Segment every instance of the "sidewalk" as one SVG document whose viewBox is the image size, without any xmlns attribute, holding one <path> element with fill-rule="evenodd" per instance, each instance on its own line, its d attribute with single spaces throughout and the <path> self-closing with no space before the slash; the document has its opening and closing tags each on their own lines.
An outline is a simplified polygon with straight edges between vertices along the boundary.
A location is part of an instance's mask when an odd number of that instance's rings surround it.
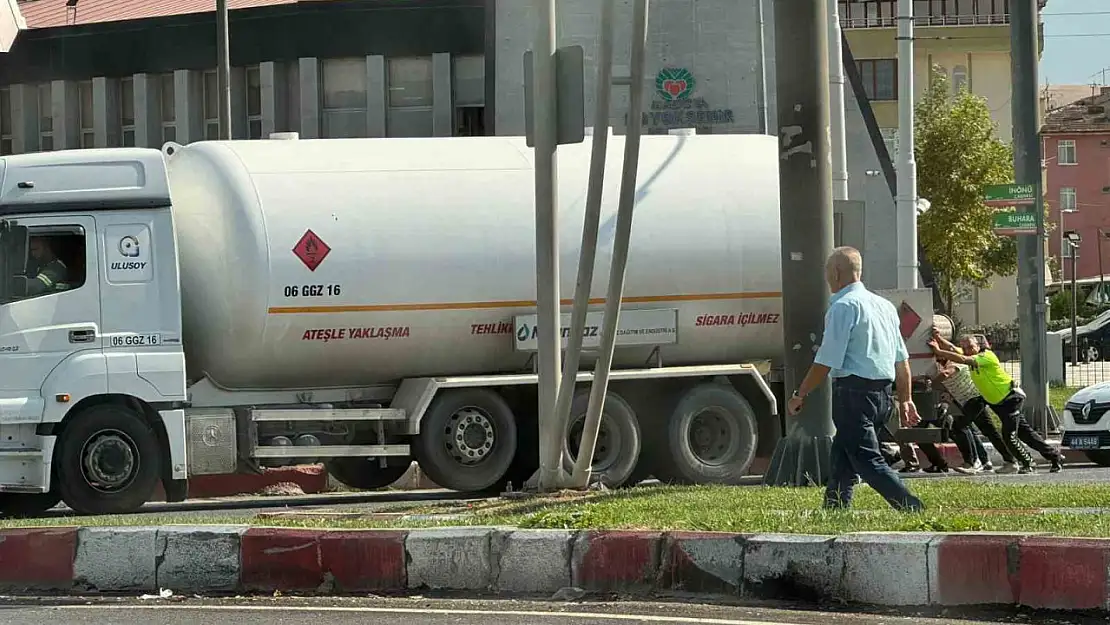
<svg viewBox="0 0 1110 625">
<path fill-rule="evenodd" d="M 154 593 L 165 587 L 178 596 L 238 593 L 403 593 L 427 589 L 541 595 L 574 600 L 588 593 L 656 594 L 674 591 L 896 606 L 1022 605 L 1033 608 L 1084 610 L 1110 608 L 1110 540 L 1056 538 L 1038 535 L 866 533 L 839 536 L 755 535 L 687 532 L 523 530 L 511 528 L 453 528 L 418 530 L 325 531 L 234 526 L 16 529 L 0 530 L 0 562 L 20 564 L 0 568 L 0 589 L 7 592 Z"/>
</svg>

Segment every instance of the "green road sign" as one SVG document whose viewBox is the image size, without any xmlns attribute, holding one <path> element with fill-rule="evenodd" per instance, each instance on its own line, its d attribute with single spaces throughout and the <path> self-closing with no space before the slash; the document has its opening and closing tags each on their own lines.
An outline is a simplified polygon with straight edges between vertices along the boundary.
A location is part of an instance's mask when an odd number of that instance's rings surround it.
<svg viewBox="0 0 1110 625">
<path fill-rule="evenodd" d="M 989 206 L 1001 206 L 1032 205 L 1036 203 L 1036 185 L 1028 184 L 1007 184 L 1005 185 L 992 185 L 984 187 L 983 194 L 985 204 Z"/>
<path fill-rule="evenodd" d="M 1036 213 L 1032 212 L 1002 212 L 994 215 L 993 226 L 993 231 L 999 235 L 1010 235 L 1037 234 Z"/>
</svg>

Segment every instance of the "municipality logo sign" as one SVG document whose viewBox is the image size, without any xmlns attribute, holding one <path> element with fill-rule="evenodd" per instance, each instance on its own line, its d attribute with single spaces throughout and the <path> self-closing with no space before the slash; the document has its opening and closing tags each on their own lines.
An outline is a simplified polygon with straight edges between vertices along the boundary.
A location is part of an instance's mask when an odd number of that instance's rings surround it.
<svg viewBox="0 0 1110 625">
<path fill-rule="evenodd" d="M 686 100 L 692 95 L 696 86 L 696 81 L 693 75 L 687 68 L 664 68 L 656 75 L 656 91 L 660 98 L 667 101 Z"/>
</svg>

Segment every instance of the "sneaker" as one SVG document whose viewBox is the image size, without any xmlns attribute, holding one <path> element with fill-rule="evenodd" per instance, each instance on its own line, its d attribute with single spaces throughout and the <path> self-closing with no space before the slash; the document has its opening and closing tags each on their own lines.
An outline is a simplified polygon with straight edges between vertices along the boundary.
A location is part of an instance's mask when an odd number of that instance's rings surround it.
<svg viewBox="0 0 1110 625">
<path fill-rule="evenodd" d="M 994 468 L 992 463 L 989 462 L 983 465 L 982 466 L 982 471 L 985 472 L 994 472 Z"/>
<path fill-rule="evenodd" d="M 923 470 L 926 473 L 932 474 L 945 473 L 949 473 L 949 466 L 946 465 L 944 466 L 931 465 L 931 466 Z"/>
<path fill-rule="evenodd" d="M 1020 472 L 1018 467 L 1015 463 L 1005 462 L 1003 466 L 997 469 L 995 473 L 1002 474 L 1011 474 Z"/>
<path fill-rule="evenodd" d="M 960 466 L 953 468 L 956 472 L 967 475 L 976 474 L 983 471 L 983 465 L 978 460 L 973 464 L 965 463 Z"/>
<path fill-rule="evenodd" d="M 909 465 L 911 466 L 903 466 L 899 471 L 899 473 L 915 473 L 921 470 L 919 466 L 915 466 Z"/>
<path fill-rule="evenodd" d="M 1036 468 L 1032 465 L 1024 465 L 1019 469 L 1018 473 L 1023 475 L 1034 474 L 1036 473 Z"/>
<path fill-rule="evenodd" d="M 1056 458 L 1051 461 L 1050 473 L 1057 473 L 1061 471 L 1063 467 L 1063 458 Z"/>
</svg>

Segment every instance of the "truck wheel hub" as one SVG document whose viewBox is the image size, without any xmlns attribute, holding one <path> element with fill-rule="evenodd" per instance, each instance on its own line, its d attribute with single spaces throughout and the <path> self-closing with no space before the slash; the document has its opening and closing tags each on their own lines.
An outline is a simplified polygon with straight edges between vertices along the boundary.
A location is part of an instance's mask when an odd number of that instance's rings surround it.
<svg viewBox="0 0 1110 625">
<path fill-rule="evenodd" d="M 739 435 L 732 420 L 717 409 L 707 408 L 693 418 L 690 427 L 689 442 L 691 450 L 698 459 L 706 464 L 717 465 L 726 463 L 735 453 Z"/>
<path fill-rule="evenodd" d="M 489 454 L 495 441 L 495 432 L 491 421 L 486 414 L 477 408 L 469 407 L 457 411 L 452 417 L 447 428 L 448 440 L 448 449 L 456 460 L 466 465 L 478 463 Z"/>
<path fill-rule="evenodd" d="M 136 465 L 136 454 L 133 444 L 127 436 L 120 432 L 101 432 L 91 438 L 85 446 L 82 455 L 85 478 L 90 485 L 102 491 L 115 491 L 127 485 L 133 476 Z"/>
</svg>

